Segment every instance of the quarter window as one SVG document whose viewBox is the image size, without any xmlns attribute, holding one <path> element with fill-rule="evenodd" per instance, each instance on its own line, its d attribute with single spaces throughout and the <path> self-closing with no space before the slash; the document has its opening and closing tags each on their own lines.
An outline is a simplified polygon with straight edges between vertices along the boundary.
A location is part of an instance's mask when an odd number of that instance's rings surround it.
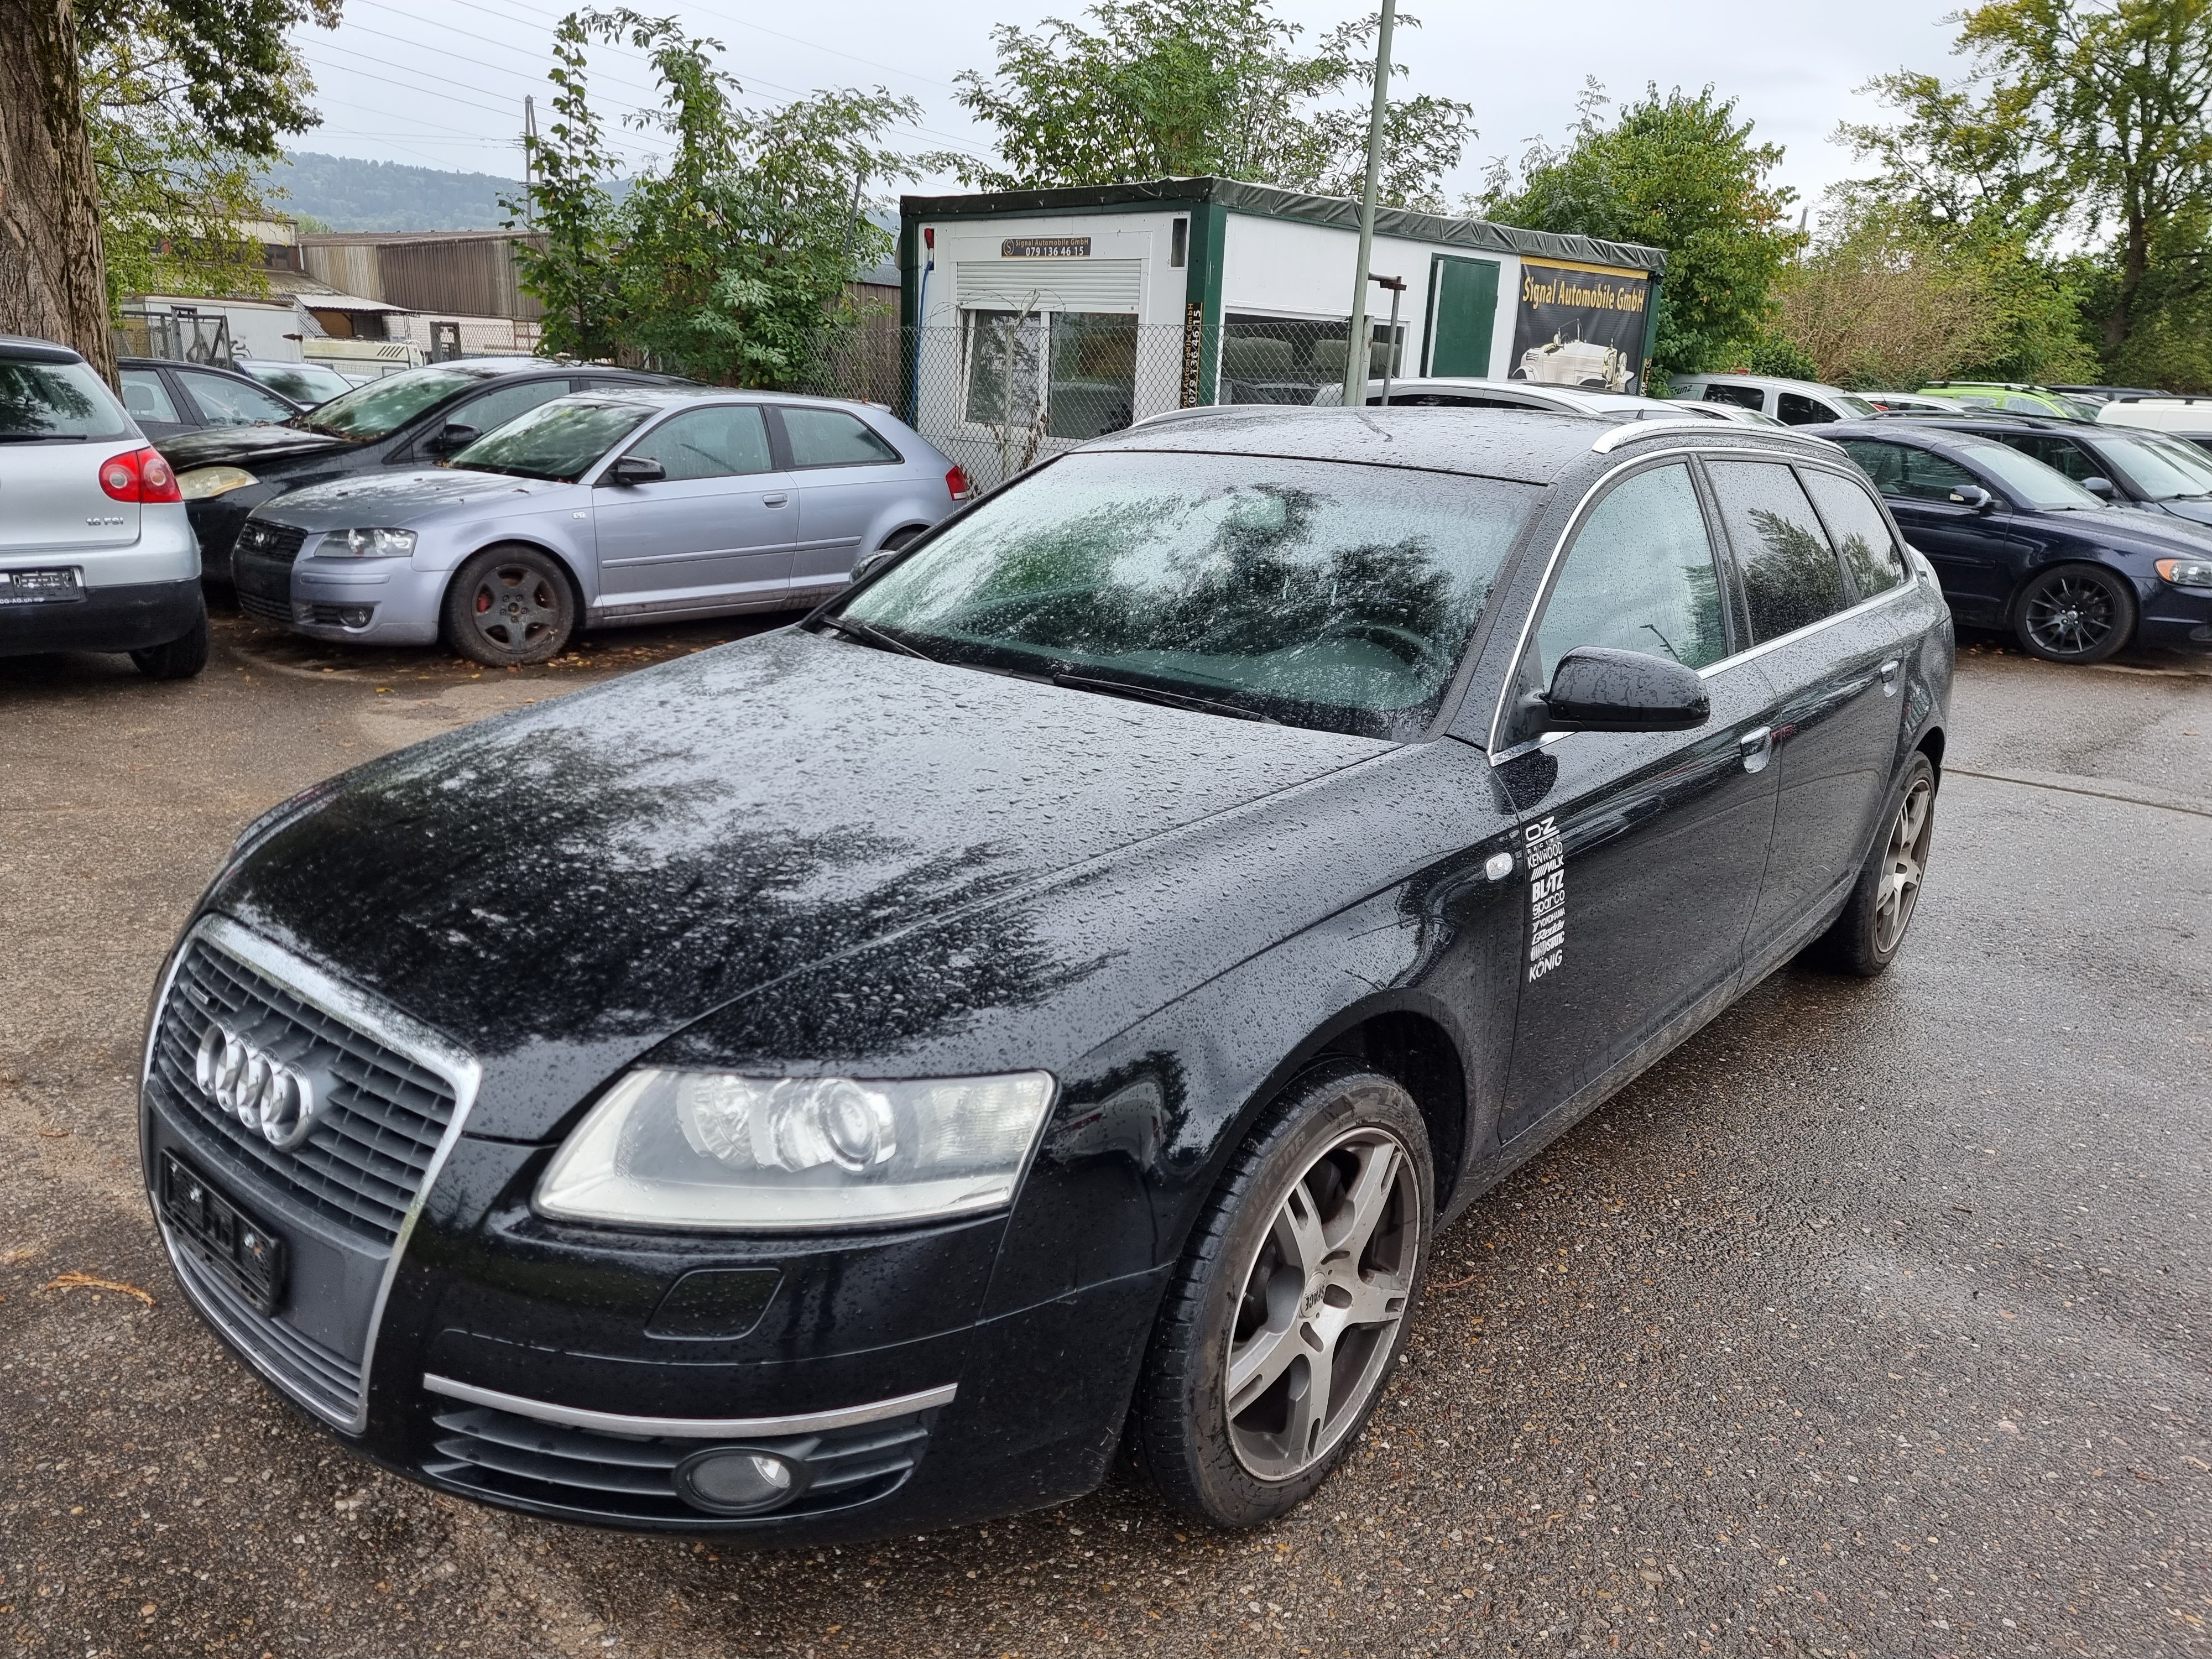
<svg viewBox="0 0 2212 1659">
<path fill-rule="evenodd" d="M 840 410 L 785 406 L 780 411 L 792 452 L 792 465 L 799 468 L 892 464 L 901 461 L 900 454 L 861 420 Z"/>
<path fill-rule="evenodd" d="M 668 482 L 761 473 L 774 470 L 764 422 L 757 404 L 714 406 L 681 412 L 643 436 L 627 451 L 628 457 L 659 461 Z"/>
<path fill-rule="evenodd" d="M 1893 589 L 1905 580 L 1905 566 L 1883 514 L 1861 485 L 1838 474 L 1808 470 L 1801 475 L 1861 599 Z"/>
<path fill-rule="evenodd" d="M 1805 493 L 1789 466 L 1772 463 L 1716 462 L 1711 467 L 1723 521 L 1736 552 L 1745 586 L 1753 644 L 1807 627 L 1844 608 L 1845 599 L 1841 568 Z"/>
<path fill-rule="evenodd" d="M 1723 605 L 1713 553 L 1698 495 L 1687 467 L 1676 463 L 1638 473 L 1613 488 L 1592 510 L 1573 544 L 1546 607 L 1536 640 L 1541 679 L 1547 685 L 1560 658 L 1577 647 L 1592 646 L 1643 652 L 1700 669 L 1728 654 Z"/>
</svg>

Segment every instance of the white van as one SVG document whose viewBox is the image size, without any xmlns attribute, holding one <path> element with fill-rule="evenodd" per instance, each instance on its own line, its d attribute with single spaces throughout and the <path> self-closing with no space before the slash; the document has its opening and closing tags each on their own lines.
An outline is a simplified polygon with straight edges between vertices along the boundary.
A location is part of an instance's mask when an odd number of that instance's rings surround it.
<svg viewBox="0 0 2212 1659">
<path fill-rule="evenodd" d="M 2166 433 L 2212 450 L 2212 398 L 2178 397 L 2148 398 L 2123 396 L 2104 404 L 2097 414 L 2100 423 L 2136 427 Z"/>
<path fill-rule="evenodd" d="M 1873 417 L 1882 412 L 1875 404 L 1857 394 L 1834 386 L 1795 380 L 1730 373 L 1670 377 L 1670 395 L 1674 399 L 1729 404 L 1760 412 L 1785 425 L 1800 426 Z"/>
</svg>

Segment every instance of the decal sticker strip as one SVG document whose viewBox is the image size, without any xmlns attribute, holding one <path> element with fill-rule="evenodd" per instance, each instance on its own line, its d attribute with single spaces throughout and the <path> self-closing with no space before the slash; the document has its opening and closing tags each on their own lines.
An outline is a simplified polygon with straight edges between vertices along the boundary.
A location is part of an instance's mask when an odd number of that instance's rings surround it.
<svg viewBox="0 0 2212 1659">
<path fill-rule="evenodd" d="M 1524 850 L 1529 876 L 1530 926 L 1528 981 L 1532 983 L 1557 969 L 1563 962 L 1566 912 L 1563 848 L 1553 817 L 1548 816 L 1539 823 L 1523 826 Z"/>
</svg>

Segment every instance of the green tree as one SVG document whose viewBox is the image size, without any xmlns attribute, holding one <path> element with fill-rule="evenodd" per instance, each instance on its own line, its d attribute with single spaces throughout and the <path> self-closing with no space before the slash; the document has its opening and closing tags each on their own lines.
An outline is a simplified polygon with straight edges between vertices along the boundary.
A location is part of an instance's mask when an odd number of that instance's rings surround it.
<svg viewBox="0 0 2212 1659">
<path fill-rule="evenodd" d="M 855 319 L 846 287 L 856 272 L 890 257 L 891 235 L 865 215 L 867 186 L 910 178 L 944 158 L 902 155 L 884 142 L 889 126 L 920 117 L 915 103 L 882 90 L 823 92 L 768 112 L 741 106 L 739 84 L 715 65 L 720 42 L 688 36 L 672 21 L 623 10 L 572 13 L 556 33 L 552 121 L 532 149 L 532 217 L 547 239 L 544 251 L 521 250 L 525 285 L 547 306 L 542 348 L 593 359 L 634 352 L 653 364 L 714 382 L 783 385 L 804 369 L 825 326 Z M 590 104 L 584 55 L 592 41 L 623 42 L 648 53 L 666 103 L 636 123 L 676 141 L 671 158 L 636 178 L 618 204 L 611 187 L 614 161 Z"/>
<path fill-rule="evenodd" d="M 1769 179 L 1784 157 L 1780 146 L 1755 142 L 1752 123 L 1737 119 L 1735 100 L 1717 99 L 1710 86 L 1692 96 L 1678 88 L 1662 94 L 1655 85 L 1608 125 L 1601 117 L 1608 100 L 1594 79 L 1586 86 L 1578 121 L 1565 147 L 1535 144 L 1516 167 L 1502 161 L 1494 167 L 1480 207 L 1486 216 L 1505 224 L 1657 246 L 1668 253 L 1652 369 L 1662 376 L 1721 366 L 1738 343 L 1760 338 L 1772 310 L 1780 280 L 1804 239 L 1789 220 L 1795 193 Z"/>
<path fill-rule="evenodd" d="M 2069 234 L 2106 238 L 2099 273 L 2085 270 L 2081 285 L 2108 370 L 2141 375 L 2157 365 L 2138 335 L 2170 339 L 2202 324 L 2209 300 L 2203 272 L 2212 227 L 2212 0 L 1996 0 L 1961 14 L 1956 47 L 1972 69 L 1955 86 L 1924 74 L 1898 74 L 1873 84 L 1903 118 L 1893 125 L 1845 128 L 1845 134 L 1883 167 L 1879 183 L 1960 239 L 1990 246 L 2005 239 L 2041 253 Z"/>
<path fill-rule="evenodd" d="M 958 168 L 968 183 L 993 189 L 1079 185 L 1182 176 L 1212 175 L 1334 194 L 1356 194 L 1364 180 L 1368 95 L 1372 89 L 1377 16 L 1348 21 L 1324 33 L 1310 56 L 1295 49 L 1300 28 L 1276 15 L 1271 0 L 1098 0 L 1075 22 L 1048 17 L 1034 33 L 1008 23 L 993 28 L 996 64 L 989 75 L 972 69 L 957 76 L 960 103 L 994 130 L 1000 165 L 963 161 Z M 1443 210 L 1442 182 L 1475 133 L 1470 105 L 1425 94 L 1389 106 L 1382 198 L 1392 204 Z M 1320 101 L 1357 90 L 1357 107 Z M 1400 27 L 1419 27 L 1418 19 L 1400 17 Z"/>
</svg>

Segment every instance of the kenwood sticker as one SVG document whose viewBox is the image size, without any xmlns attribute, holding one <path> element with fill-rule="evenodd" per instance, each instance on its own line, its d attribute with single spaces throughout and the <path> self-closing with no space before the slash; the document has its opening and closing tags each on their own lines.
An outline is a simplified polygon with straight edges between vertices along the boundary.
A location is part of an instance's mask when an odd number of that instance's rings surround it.
<svg viewBox="0 0 2212 1659">
<path fill-rule="evenodd" d="M 1548 817 L 1536 823 L 1524 826 L 1524 852 L 1529 875 L 1530 905 L 1529 981 L 1534 982 L 1559 967 L 1563 960 L 1565 917 L 1564 854 L 1553 817 Z"/>
</svg>

